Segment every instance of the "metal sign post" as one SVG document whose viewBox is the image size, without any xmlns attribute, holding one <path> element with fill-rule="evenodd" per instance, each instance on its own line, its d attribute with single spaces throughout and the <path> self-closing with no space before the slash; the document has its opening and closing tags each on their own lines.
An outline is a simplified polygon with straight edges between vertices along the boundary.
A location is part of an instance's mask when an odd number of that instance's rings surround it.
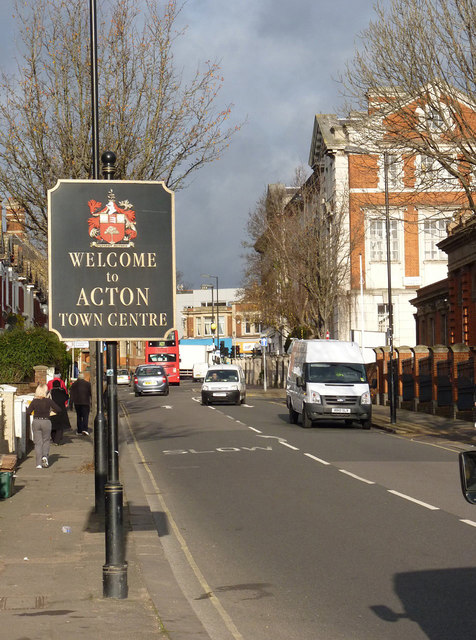
<svg viewBox="0 0 476 640">
<path fill-rule="evenodd" d="M 48 192 L 50 313 L 49 328 L 65 340 L 107 341 L 107 446 L 107 483 L 101 474 L 98 492 L 104 485 L 106 534 L 106 563 L 103 568 L 103 592 L 105 597 L 127 598 L 127 574 L 122 517 L 122 486 L 118 481 L 117 340 L 146 340 L 164 337 L 175 328 L 175 269 L 173 193 L 160 183 L 109 180 L 61 180 Z M 102 155 L 105 176 L 112 178 L 115 156 L 111 151 Z M 102 401 L 102 356 L 98 358 L 97 393 Z"/>
</svg>

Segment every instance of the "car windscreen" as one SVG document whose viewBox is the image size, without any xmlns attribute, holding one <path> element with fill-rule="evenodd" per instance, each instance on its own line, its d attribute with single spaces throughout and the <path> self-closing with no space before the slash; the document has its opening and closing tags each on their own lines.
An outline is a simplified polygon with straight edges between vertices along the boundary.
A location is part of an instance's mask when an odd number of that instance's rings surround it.
<svg viewBox="0 0 476 640">
<path fill-rule="evenodd" d="M 158 354 L 149 354 L 149 361 L 152 362 L 176 362 L 176 354 L 166 353 L 160 353 Z"/>
<path fill-rule="evenodd" d="M 162 375 L 162 377 L 165 373 L 162 367 L 144 367 L 137 370 L 136 373 L 137 376 L 158 376 Z"/>
<path fill-rule="evenodd" d="M 206 375 L 205 382 L 238 382 L 238 375 L 237 371 L 233 370 L 209 370 Z"/>
<path fill-rule="evenodd" d="M 126 375 L 126 376 L 130 374 L 129 373 L 127 369 L 120 369 L 117 371 L 117 375 L 123 376 Z"/>
<path fill-rule="evenodd" d="M 367 383 L 367 378 L 364 364 L 356 363 L 307 363 L 304 368 L 305 378 L 306 382 L 316 382 L 334 384 L 340 384 Z"/>
</svg>

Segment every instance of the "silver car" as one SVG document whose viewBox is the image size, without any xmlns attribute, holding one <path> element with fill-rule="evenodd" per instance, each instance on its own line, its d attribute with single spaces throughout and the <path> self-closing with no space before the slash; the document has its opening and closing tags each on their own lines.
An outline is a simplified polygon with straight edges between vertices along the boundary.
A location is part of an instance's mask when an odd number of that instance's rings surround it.
<svg viewBox="0 0 476 640">
<path fill-rule="evenodd" d="M 131 380 L 130 372 L 126 369 L 118 369 L 117 372 L 117 384 L 120 385 L 122 384 L 129 385 Z"/>
<path fill-rule="evenodd" d="M 143 394 L 159 394 L 165 396 L 169 394 L 169 385 L 167 376 L 165 370 L 162 366 L 149 364 L 147 365 L 139 365 L 134 373 L 133 382 L 135 396 L 139 396 Z"/>
</svg>

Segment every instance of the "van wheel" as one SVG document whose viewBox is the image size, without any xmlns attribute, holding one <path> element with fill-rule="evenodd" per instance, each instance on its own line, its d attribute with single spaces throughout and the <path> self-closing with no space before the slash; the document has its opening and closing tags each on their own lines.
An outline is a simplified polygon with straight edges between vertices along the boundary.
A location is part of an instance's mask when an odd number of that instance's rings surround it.
<svg viewBox="0 0 476 640">
<path fill-rule="evenodd" d="M 369 430 L 371 427 L 371 421 L 369 420 L 363 420 L 361 423 L 362 429 Z"/>
<path fill-rule="evenodd" d="M 289 407 L 289 422 L 292 424 L 297 424 L 298 422 L 299 414 L 293 409 L 291 405 Z"/>
<path fill-rule="evenodd" d="M 314 425 L 312 421 L 309 417 L 307 413 L 306 405 L 303 405 L 302 422 L 302 427 L 305 428 L 310 428 Z"/>
<path fill-rule="evenodd" d="M 246 396 L 245 394 L 241 400 L 241 404 L 244 404 L 246 401 Z"/>
</svg>

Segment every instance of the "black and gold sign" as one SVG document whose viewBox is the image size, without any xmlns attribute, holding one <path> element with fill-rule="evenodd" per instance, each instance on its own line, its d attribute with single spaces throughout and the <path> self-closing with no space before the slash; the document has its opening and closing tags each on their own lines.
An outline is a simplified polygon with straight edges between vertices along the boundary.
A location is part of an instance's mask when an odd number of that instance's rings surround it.
<svg viewBox="0 0 476 640">
<path fill-rule="evenodd" d="M 174 194 L 166 188 L 162 182 L 94 181 L 60 180 L 48 194 L 49 242 L 49 328 L 63 340 L 89 340 L 158 339 L 174 328 L 175 286 Z"/>
</svg>

